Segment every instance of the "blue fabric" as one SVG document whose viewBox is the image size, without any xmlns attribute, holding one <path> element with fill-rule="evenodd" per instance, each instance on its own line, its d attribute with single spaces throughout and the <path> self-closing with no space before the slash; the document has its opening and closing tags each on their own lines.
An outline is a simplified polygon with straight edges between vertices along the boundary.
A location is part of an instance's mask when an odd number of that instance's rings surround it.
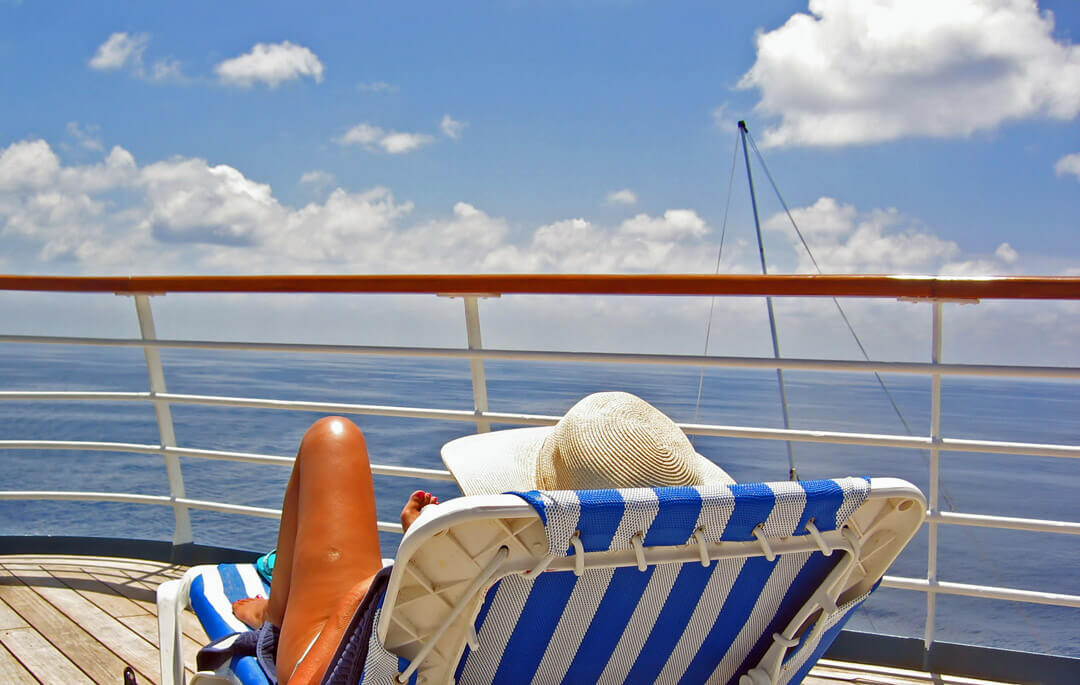
<svg viewBox="0 0 1080 685">
<path fill-rule="evenodd" d="M 478 635 L 484 622 L 484 621 L 496 595 L 500 582 L 496 582 L 488 591 L 478 613 L 474 626 Z M 460 681 L 463 672 L 470 652 L 470 647 L 466 644 L 463 654 L 455 671 L 454 677 L 455 681 Z"/>
<path fill-rule="evenodd" d="M 817 662 L 825 653 L 850 619 L 856 610 L 864 602 L 859 602 L 835 624 L 825 632 L 822 638 L 810 656 L 788 682 L 791 685 L 796 685 L 802 681 Z"/>
<path fill-rule="evenodd" d="M 234 628 L 227 623 L 217 607 L 214 607 L 205 595 L 205 581 L 201 575 L 192 582 L 190 590 L 190 604 L 211 641 L 217 640 L 235 632 Z M 219 564 L 214 571 L 221 579 L 226 600 L 230 603 L 249 596 L 239 573 L 237 564 Z M 239 681 L 245 685 L 268 685 L 268 680 L 253 656 L 233 657 L 230 667 Z M 263 582 L 264 594 L 269 594 L 269 585 Z"/>
<path fill-rule="evenodd" d="M 654 682 L 666 664 L 700 600 L 707 584 L 716 567 L 717 562 L 713 561 L 707 568 L 697 563 L 684 564 L 652 629 L 627 677 L 627 682 L 640 683 Z"/>
<path fill-rule="evenodd" d="M 807 534 L 805 527 L 808 521 L 814 520 L 815 526 L 822 532 L 836 529 L 836 514 L 844 500 L 843 489 L 836 483 L 830 480 L 803 481 L 800 484 L 806 492 L 807 502 L 800 520 L 795 529 L 795 535 Z"/>
<path fill-rule="evenodd" d="M 644 572 L 632 567 L 616 569 L 594 619 L 587 630 L 580 647 L 564 679 L 563 683 L 591 683 L 598 679 L 615 649 L 655 570 L 655 566 L 650 566 Z M 698 492 L 691 488 L 659 488 L 653 490 L 657 497 L 657 513 L 644 537 L 646 546 L 683 544 L 691 537 L 700 512 L 701 498 Z M 593 513 L 582 501 L 582 520 L 591 520 Z"/>
<path fill-rule="evenodd" d="M 539 665 L 548 644 L 548 640 L 553 634 L 578 578 L 569 572 L 555 573 L 544 573 L 536 578 L 519 620 L 510 638 L 493 682 L 514 684 L 529 681 Z"/>
<path fill-rule="evenodd" d="M 788 588 L 772 619 L 742 663 L 739 672 L 743 672 L 755 666 L 763 657 L 773 642 L 772 635 L 783 631 L 796 613 L 810 598 L 820 583 L 837 564 L 842 555 L 836 554 L 826 557 L 819 552 L 811 555 Z M 735 677 L 729 682 L 737 684 L 739 678 Z"/>
<path fill-rule="evenodd" d="M 398 663 L 398 669 L 399 673 L 403 673 L 405 669 L 407 669 L 410 663 L 407 659 L 401 658 L 399 656 Z M 413 672 L 408 681 L 407 685 L 417 685 L 417 673 Z"/>
<path fill-rule="evenodd" d="M 552 639 L 574 590 L 583 581 L 602 589 L 592 616 L 585 616 L 581 643 L 564 657 L 570 661 L 563 683 L 596 683 L 624 637 L 642 646 L 636 653 L 621 654 L 628 682 L 654 682 L 668 665 L 671 655 L 702 603 L 711 604 L 716 620 L 697 627 L 704 639 L 693 651 L 681 682 L 706 682 L 757 608 L 763 590 L 778 565 L 759 556 L 743 560 L 724 601 L 704 595 L 717 567 L 715 560 L 704 568 L 695 560 L 679 567 L 666 596 L 650 596 L 648 600 L 658 613 L 644 634 L 624 635 L 654 575 L 655 565 L 642 572 L 633 566 L 611 570 L 609 582 L 599 569 L 580 579 L 565 571 L 546 573 L 537 578 L 519 613 L 492 608 L 498 598 L 494 588 L 487 594 L 476 621 L 478 631 L 485 622 L 498 621 L 500 634 L 510 636 L 505 649 L 500 655 L 466 649 L 454 677 L 465 677 L 476 666 L 494 674 L 494 683 L 531 682 L 549 647 L 563 644 Z M 812 519 L 823 533 L 838 527 L 837 512 L 854 510 L 868 492 L 869 481 L 806 481 L 799 483 L 663 488 L 646 492 L 631 490 L 593 490 L 559 494 L 534 491 L 518 494 L 535 509 L 544 522 L 552 551 L 569 557 L 575 550 L 565 542 L 575 530 L 587 552 L 629 548 L 630 535 L 641 521 L 646 547 L 691 544 L 699 520 L 708 525 L 707 540 L 754 541 L 754 529 L 767 521 L 782 524 L 769 530 L 771 535 L 809 535 L 804 526 Z M 780 604 L 761 618 L 771 623 L 741 647 L 739 673 L 756 664 L 772 643 L 772 633 L 782 630 L 840 558 L 814 552 L 801 568 L 784 565 L 795 577 L 788 587 L 777 586 L 770 591 L 769 602 Z M 823 652 L 837 631 L 831 630 L 813 657 Z"/>
<path fill-rule="evenodd" d="M 717 664 L 750 615 L 761 591 L 768 579 L 776 562 L 769 562 L 763 557 L 755 557 L 746 560 L 714 624 L 699 650 L 680 679 L 680 684 L 699 683 L 707 682 Z"/>
<path fill-rule="evenodd" d="M 204 629 L 211 641 L 217 640 L 234 632 L 225 622 L 205 597 L 203 588 L 204 580 L 200 575 L 192 583 L 190 590 L 190 603 Z"/>
<path fill-rule="evenodd" d="M 775 506 L 776 500 L 774 493 L 768 486 L 762 483 L 736 485 L 731 488 L 735 496 L 735 508 L 722 535 L 722 540 L 745 541 L 755 539 L 752 531 L 758 525 L 766 521 Z"/>
<path fill-rule="evenodd" d="M 701 510 L 702 500 L 700 493 L 695 488 L 685 487 L 654 488 L 660 510 L 645 535 L 643 543 L 647 546 L 684 545 L 693 534 Z"/>
<path fill-rule="evenodd" d="M 578 522 L 578 528 L 583 547 L 586 552 L 609 550 L 614 535 L 622 519 L 625 509 L 625 503 L 620 493 L 615 490 L 584 490 L 576 492 L 580 502 L 582 514 Z"/>
</svg>

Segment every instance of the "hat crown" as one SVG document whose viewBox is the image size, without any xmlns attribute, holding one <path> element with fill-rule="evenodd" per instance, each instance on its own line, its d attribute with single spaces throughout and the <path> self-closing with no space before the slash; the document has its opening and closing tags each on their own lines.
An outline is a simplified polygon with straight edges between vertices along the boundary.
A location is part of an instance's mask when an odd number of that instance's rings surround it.
<svg viewBox="0 0 1080 685">
<path fill-rule="evenodd" d="M 603 392 L 587 396 L 570 409 L 540 446 L 536 464 L 536 484 L 543 489 L 591 489 L 621 487 L 650 487 L 702 484 L 703 478 L 697 466 L 696 453 L 686 436 L 670 418 L 637 396 L 623 392 Z"/>
</svg>

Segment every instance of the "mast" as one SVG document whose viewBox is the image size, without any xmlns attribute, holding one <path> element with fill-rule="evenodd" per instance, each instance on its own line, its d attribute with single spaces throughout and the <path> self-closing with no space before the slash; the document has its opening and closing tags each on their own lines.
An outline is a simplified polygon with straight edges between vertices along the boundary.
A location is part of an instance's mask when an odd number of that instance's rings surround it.
<svg viewBox="0 0 1080 685">
<path fill-rule="evenodd" d="M 768 274 L 759 218 L 746 138 L 748 131 L 744 120 L 740 120 L 738 124 L 748 179 L 762 272 Z M 774 358 L 779 359 L 780 353 L 772 300 L 771 296 L 766 296 L 766 301 Z M 783 425 L 785 430 L 790 428 L 789 414 L 782 368 L 777 368 L 777 374 L 783 419 Z M 791 441 L 785 442 L 789 465 L 789 479 L 798 480 Z"/>
</svg>

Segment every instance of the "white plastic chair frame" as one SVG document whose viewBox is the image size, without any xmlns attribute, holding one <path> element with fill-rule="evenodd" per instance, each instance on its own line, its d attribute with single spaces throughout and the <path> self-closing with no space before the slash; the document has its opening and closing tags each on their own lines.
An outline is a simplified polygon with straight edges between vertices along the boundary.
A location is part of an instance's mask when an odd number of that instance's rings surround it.
<svg viewBox="0 0 1080 685">
<path fill-rule="evenodd" d="M 581 574 L 585 569 L 695 562 L 707 565 L 715 560 L 819 551 L 827 555 L 838 551 L 846 554 L 819 589 L 775 640 L 761 661 L 739 681 L 744 685 L 779 682 L 784 657 L 807 630 L 824 632 L 840 607 L 867 594 L 921 525 L 927 507 L 922 493 L 910 483 L 896 478 L 873 478 L 869 496 L 840 530 L 821 532 L 811 522 L 804 535 L 768 539 L 758 530 L 755 541 L 707 543 L 703 531 L 696 531 L 684 545 L 646 547 L 638 540 L 629 550 L 576 553 L 570 557 L 550 558 L 545 530 L 536 510 L 514 494 L 457 498 L 423 510 L 401 542 L 376 629 L 379 640 L 388 650 L 411 661 L 398 680 L 404 682 L 416 671 L 420 683 L 449 683 L 466 644 L 479 649 L 474 623 L 487 589 L 500 578 L 512 574 L 530 575 L 546 571 L 570 571 Z M 183 661 L 180 649 L 179 615 L 188 603 L 190 583 L 198 569 L 190 569 L 181 580 L 164 583 L 158 590 L 163 684 L 183 683 Z M 199 674 L 194 682 L 203 682 L 212 674 Z"/>
</svg>

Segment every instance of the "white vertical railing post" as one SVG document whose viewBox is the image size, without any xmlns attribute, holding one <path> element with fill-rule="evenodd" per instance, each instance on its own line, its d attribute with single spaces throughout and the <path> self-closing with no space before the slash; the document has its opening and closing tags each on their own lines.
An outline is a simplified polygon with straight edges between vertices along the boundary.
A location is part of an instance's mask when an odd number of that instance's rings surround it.
<svg viewBox="0 0 1080 685">
<path fill-rule="evenodd" d="M 932 375 L 932 396 L 930 438 L 930 491 L 928 505 L 930 515 L 938 515 L 940 506 L 939 475 L 940 466 L 939 457 L 942 437 L 941 431 L 942 379 L 940 372 L 934 371 Z M 927 610 L 924 638 L 924 648 L 928 653 L 934 639 L 936 616 L 936 598 L 935 585 L 937 580 L 938 524 L 935 520 L 929 520 L 928 525 L 928 552 L 927 575 L 928 579 Z M 931 364 L 936 365 L 941 364 L 942 346 L 942 321 L 943 303 L 935 300 L 932 304 L 932 353 Z"/>
<path fill-rule="evenodd" d="M 467 342 L 469 350 L 477 350 L 482 349 L 481 331 L 478 308 L 478 296 L 463 296 L 467 330 Z M 475 412 L 487 412 L 489 407 L 483 359 L 470 358 L 474 404 Z M 490 431 L 490 422 L 482 419 L 477 419 L 477 433 L 485 433 Z"/>
<path fill-rule="evenodd" d="M 148 372 L 151 396 L 167 392 L 162 364 L 158 350 L 152 347 L 143 347 Z M 170 407 L 166 400 L 154 399 L 154 405 L 161 443 L 163 447 L 177 447 Z M 174 526 L 173 545 L 192 543 L 193 539 L 189 510 L 187 506 L 178 503 L 173 505 L 174 513 Z M 149 296 L 145 294 L 134 295 L 142 340 L 155 340 L 156 336 Z M 183 478 L 178 456 L 165 454 L 164 459 L 166 467 L 171 498 L 175 500 L 186 498 Z"/>
</svg>

